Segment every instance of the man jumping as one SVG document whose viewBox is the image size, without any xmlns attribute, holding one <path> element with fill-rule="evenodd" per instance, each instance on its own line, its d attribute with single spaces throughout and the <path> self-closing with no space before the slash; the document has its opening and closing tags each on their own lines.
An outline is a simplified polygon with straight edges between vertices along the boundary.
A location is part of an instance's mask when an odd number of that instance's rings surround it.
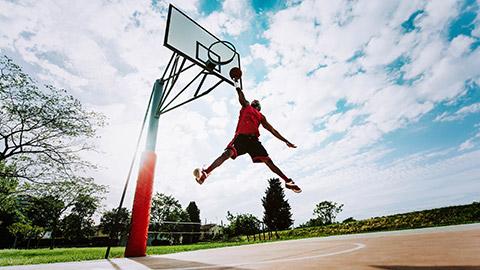
<svg viewBox="0 0 480 270">
<path fill-rule="evenodd" d="M 235 135 L 233 139 L 228 145 L 223 153 L 206 169 L 201 170 L 198 168 L 194 170 L 194 175 L 198 184 L 203 184 L 205 180 L 215 168 L 219 166 L 225 161 L 230 158 L 234 159 L 238 156 L 248 153 L 251 157 L 254 163 L 265 163 L 270 169 L 284 180 L 286 188 L 290 189 L 297 193 L 301 193 L 301 189 L 276 166 L 268 155 L 267 151 L 260 142 L 258 138 L 260 136 L 259 129 L 260 124 L 277 138 L 285 143 L 289 148 L 295 148 L 297 147 L 286 139 L 276 130 L 272 126 L 266 119 L 264 115 L 260 113 L 261 108 L 259 100 L 253 100 L 250 104 L 246 99 L 241 88 L 236 86 L 236 89 L 242 109 L 241 109 Z"/>
</svg>

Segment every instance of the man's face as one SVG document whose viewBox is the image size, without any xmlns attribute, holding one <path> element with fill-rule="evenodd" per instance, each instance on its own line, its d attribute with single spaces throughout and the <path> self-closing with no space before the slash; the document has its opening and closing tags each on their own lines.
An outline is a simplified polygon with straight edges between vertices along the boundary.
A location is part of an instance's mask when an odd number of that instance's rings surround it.
<svg viewBox="0 0 480 270">
<path fill-rule="evenodd" d="M 254 100 L 251 102 L 251 106 L 257 110 L 259 111 L 261 110 L 261 106 L 259 101 L 258 100 Z"/>
</svg>

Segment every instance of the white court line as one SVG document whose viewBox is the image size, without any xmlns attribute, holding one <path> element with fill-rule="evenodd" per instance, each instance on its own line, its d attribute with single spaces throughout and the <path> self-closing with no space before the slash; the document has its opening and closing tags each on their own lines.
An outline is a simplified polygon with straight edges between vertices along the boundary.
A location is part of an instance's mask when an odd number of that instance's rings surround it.
<svg viewBox="0 0 480 270">
<path fill-rule="evenodd" d="M 271 263 L 286 262 L 294 261 L 299 260 L 304 260 L 323 257 L 331 256 L 346 253 L 355 251 L 364 248 L 366 245 L 359 243 L 345 243 L 347 244 L 351 244 L 356 245 L 356 247 L 351 249 L 330 253 L 304 257 L 284 259 L 272 260 L 256 262 L 245 262 L 233 264 L 217 265 L 203 266 L 195 267 L 179 268 L 175 268 L 163 269 L 166 270 L 188 270 L 203 269 L 216 268 L 231 267 L 235 267 L 244 265 L 267 264 Z"/>
</svg>

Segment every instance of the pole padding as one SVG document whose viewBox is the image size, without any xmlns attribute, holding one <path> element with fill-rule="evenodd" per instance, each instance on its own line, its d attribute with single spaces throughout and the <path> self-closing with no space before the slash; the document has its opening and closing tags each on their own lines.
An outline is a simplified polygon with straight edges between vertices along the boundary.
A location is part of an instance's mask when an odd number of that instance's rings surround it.
<svg viewBox="0 0 480 270">
<path fill-rule="evenodd" d="M 152 197 L 156 159 L 156 154 L 152 151 L 147 150 L 142 155 L 142 160 L 138 177 L 132 213 L 132 220 L 130 237 L 126 247 L 124 257 L 135 257 L 146 256 L 146 251 L 148 236 L 148 230 L 150 218 L 151 203 Z"/>
</svg>

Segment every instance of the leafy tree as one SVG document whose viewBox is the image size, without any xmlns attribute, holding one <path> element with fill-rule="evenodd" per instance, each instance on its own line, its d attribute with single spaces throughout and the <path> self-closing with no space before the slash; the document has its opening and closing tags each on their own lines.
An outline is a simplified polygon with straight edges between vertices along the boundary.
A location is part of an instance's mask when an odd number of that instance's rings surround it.
<svg viewBox="0 0 480 270">
<path fill-rule="evenodd" d="M 187 230 L 185 224 L 171 222 L 190 222 L 189 217 L 187 212 L 183 210 L 181 204 L 172 196 L 170 196 L 157 192 L 152 199 L 149 230 L 153 231 L 162 232 L 164 233 L 163 236 L 167 236 L 174 240 L 177 244 L 180 240 L 180 235 L 173 232 L 179 232 Z"/>
<path fill-rule="evenodd" d="M 80 203 L 92 203 L 87 200 L 82 202 L 86 197 L 90 198 L 97 203 L 104 199 L 102 195 L 107 192 L 107 187 L 103 185 L 99 185 L 94 182 L 93 178 L 76 177 L 69 181 L 58 181 L 47 184 L 29 183 L 25 184 L 28 191 L 33 196 L 46 199 L 48 203 L 42 205 L 51 205 L 40 211 L 45 211 L 45 215 L 49 216 L 52 225 L 48 228 L 52 231 L 52 249 L 55 245 L 55 239 L 58 227 L 58 224 L 62 215 L 69 209 L 74 209 L 83 215 L 89 215 L 90 209 L 80 210 Z"/>
<path fill-rule="evenodd" d="M 119 208 L 114 208 L 114 209 L 104 212 L 100 220 L 99 228 L 103 231 L 102 232 L 110 236 L 114 230 L 115 222 L 117 215 L 117 209 Z M 120 209 L 120 214 L 116 231 L 117 235 L 120 235 L 120 237 L 125 237 L 128 235 L 131 223 L 131 212 L 126 208 L 124 207 Z"/>
<path fill-rule="evenodd" d="M 342 223 L 346 223 L 355 222 L 356 220 L 352 217 L 350 217 L 344 220 L 343 221 Z"/>
<path fill-rule="evenodd" d="M 64 207 L 63 203 L 52 196 L 46 196 L 42 197 L 32 197 L 28 199 L 28 203 L 23 207 L 22 211 L 28 219 L 34 225 L 50 229 L 53 228 L 53 217 L 57 215 L 60 210 Z"/>
<path fill-rule="evenodd" d="M 17 189 L 19 185 L 18 179 L 14 177 L 7 177 L 14 170 L 13 166 L 6 166 L 4 161 L 0 161 L 0 211 L 5 211 L 13 207 L 15 203 L 15 196 L 18 192 Z"/>
<path fill-rule="evenodd" d="M 15 236 L 15 240 L 13 246 L 14 249 L 17 248 L 17 242 L 19 237 L 25 237 L 30 230 L 32 230 L 32 226 L 28 224 L 22 223 L 16 222 L 18 223 L 14 223 L 7 227 L 10 233 L 14 235 Z"/>
<path fill-rule="evenodd" d="M 27 234 L 28 241 L 27 244 L 27 249 L 31 248 L 30 247 L 30 243 L 31 239 L 35 239 L 39 240 L 45 233 L 45 229 L 44 228 L 39 226 L 33 225 L 32 227 L 31 225 L 31 229 Z M 38 243 L 37 244 L 38 246 Z"/>
<path fill-rule="evenodd" d="M 196 222 L 200 223 L 201 219 L 200 218 L 200 211 L 194 201 L 193 201 L 191 202 L 190 202 L 186 209 L 186 211 L 188 214 L 189 218 L 191 222 Z M 191 235 L 191 237 L 188 237 L 190 243 L 197 243 L 200 237 L 199 232 L 200 234 L 200 224 L 194 224 L 190 226 L 188 231 L 191 232 L 196 233 Z"/>
<path fill-rule="evenodd" d="M 262 204 L 264 208 L 264 214 L 263 221 L 268 228 L 273 231 L 289 229 L 293 224 L 291 208 L 288 202 L 285 198 L 284 189 L 282 188 L 280 180 L 277 178 L 269 179 L 269 186 L 265 192 L 266 196 L 262 198 Z"/>
<path fill-rule="evenodd" d="M 323 226 L 324 224 L 323 222 L 315 218 L 311 218 L 311 219 L 306 222 L 307 223 L 301 224 L 297 227 L 299 228 L 314 227 Z"/>
<path fill-rule="evenodd" d="M 62 222 L 63 236 L 72 241 L 77 243 L 81 242 L 95 233 L 95 226 L 94 221 L 92 218 L 98 207 L 100 202 L 100 198 L 91 197 L 87 195 L 80 195 L 76 200 L 72 209 L 71 213 L 63 218 Z"/>
<path fill-rule="evenodd" d="M 336 218 L 337 214 L 341 212 L 344 205 L 342 204 L 338 204 L 334 202 L 330 201 L 323 201 L 316 205 L 315 210 L 314 208 L 313 214 L 317 216 L 318 217 L 316 219 L 320 222 L 325 225 L 332 224 Z"/>
<path fill-rule="evenodd" d="M 261 232 L 261 223 L 259 219 L 251 214 L 241 214 L 233 215 L 227 210 L 227 220 L 231 223 L 225 230 L 228 235 L 233 236 L 244 235 L 248 235 L 255 234 Z"/>
<path fill-rule="evenodd" d="M 56 219 L 52 217 L 60 216 L 61 210 L 64 206 L 63 202 L 52 196 L 37 197 L 27 196 L 22 199 L 22 212 L 33 227 L 32 231 L 29 235 L 29 239 L 28 246 L 30 245 L 30 239 L 34 237 L 34 239 L 43 237 L 47 230 L 52 231 L 56 223 Z"/>
<path fill-rule="evenodd" d="M 67 94 L 66 90 L 61 90 L 49 85 L 45 85 L 45 90 L 40 90 L 29 76 L 7 56 L 2 56 L 0 60 L 0 146 L 0 160 L 7 166 L 15 165 L 15 170 L 1 172 L 4 176 L 13 177 L 34 182 L 50 182 L 62 180 L 66 181 L 76 177 L 77 173 L 88 168 L 96 168 L 93 164 L 82 159 L 80 155 L 81 151 L 94 150 L 88 139 L 95 138 L 97 128 L 104 126 L 104 115 L 84 110 L 79 100 Z"/>
<path fill-rule="evenodd" d="M 0 209 L 0 216 L 6 213 L 9 219 L 1 226 L 7 226 L 14 223 L 28 223 L 22 215 L 15 214 L 20 207 L 9 207 L 11 203 L 23 202 L 29 204 L 31 199 L 36 197 L 48 202 L 36 205 L 45 207 L 43 214 L 49 213 L 49 217 L 45 215 L 40 218 L 34 218 L 34 214 L 30 213 L 34 227 L 41 223 L 46 224 L 48 217 L 52 223 L 48 227 L 52 232 L 52 246 L 53 248 L 58 220 L 66 210 L 71 208 L 79 195 L 103 194 L 107 188 L 93 183 L 93 179 L 79 176 L 88 169 L 94 169 L 95 165 L 85 160 L 81 156 L 82 152 L 95 150 L 90 140 L 96 137 L 97 128 L 104 126 L 105 117 L 101 114 L 85 110 L 79 100 L 67 94 L 66 90 L 60 89 L 47 85 L 42 89 L 7 56 L 2 56 L 0 60 L 0 146 L 0 190 L 0 204 L 9 209 Z M 4 227 L 0 227 L 0 236 L 4 236 Z"/>
<path fill-rule="evenodd" d="M 21 211 L 21 204 L 18 196 L 21 192 L 18 179 L 13 177 L 8 177 L 9 171 L 13 170 L 13 166 L 6 166 L 4 162 L 0 161 L 0 240 L 0 248 L 10 248 L 17 237 L 11 233 L 8 227 L 15 223 L 28 223 L 25 217 Z"/>
</svg>

